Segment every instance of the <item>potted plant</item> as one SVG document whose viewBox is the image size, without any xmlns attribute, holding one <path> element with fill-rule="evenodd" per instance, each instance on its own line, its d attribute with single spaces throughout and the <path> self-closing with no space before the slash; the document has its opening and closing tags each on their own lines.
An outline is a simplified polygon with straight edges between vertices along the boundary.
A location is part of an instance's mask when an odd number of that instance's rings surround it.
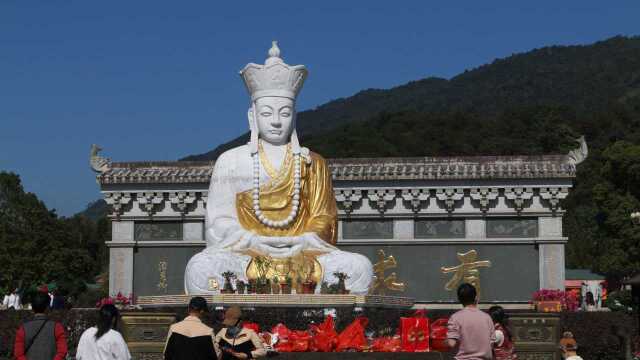
<svg viewBox="0 0 640 360">
<path fill-rule="evenodd" d="M 260 294 L 267 294 L 271 291 L 270 281 L 267 276 L 270 268 L 271 263 L 271 259 L 265 256 L 256 256 L 254 260 L 256 267 L 256 271 L 258 274 L 256 291 Z"/>
<path fill-rule="evenodd" d="M 283 294 L 291 294 L 292 290 L 292 285 L 293 281 L 290 275 L 286 275 L 283 282 L 280 283 L 280 287 L 282 295 Z"/>
<path fill-rule="evenodd" d="M 299 265 L 297 270 L 298 276 L 298 281 L 300 292 L 303 294 L 311 294 L 315 293 L 315 289 L 317 285 L 312 276 L 314 268 L 313 258 L 309 261 L 308 257 L 302 254 L 302 260 Z"/>
<path fill-rule="evenodd" d="M 247 285 L 244 281 L 238 279 L 237 281 L 236 279 L 236 290 L 238 294 L 245 294 L 245 292 Z"/>
<path fill-rule="evenodd" d="M 255 294 L 257 290 L 257 283 L 256 279 L 249 279 L 247 285 L 247 293 L 250 294 Z"/>
<path fill-rule="evenodd" d="M 346 273 L 337 271 L 337 272 L 332 273 L 334 274 L 332 275 L 338 279 L 337 289 L 337 293 L 340 294 L 349 294 L 349 290 L 346 289 L 345 280 L 350 278 Z"/>
<path fill-rule="evenodd" d="M 274 276 L 271 281 L 271 293 L 274 294 L 279 294 L 280 292 L 280 284 L 279 280 L 277 276 Z"/>
<path fill-rule="evenodd" d="M 302 286 L 302 290 L 301 288 L 303 294 L 313 294 L 315 293 L 315 289 L 317 285 L 318 284 L 314 281 L 310 279 L 306 279 L 308 280 L 303 281 L 301 285 Z"/>
<path fill-rule="evenodd" d="M 119 293 L 114 297 L 106 297 L 97 302 L 96 308 L 99 308 L 107 304 L 111 304 L 120 310 L 125 309 L 131 307 L 133 300 L 133 296 L 131 295 L 128 297 L 124 296 L 121 292 L 117 292 Z"/>
<path fill-rule="evenodd" d="M 563 310 L 575 311 L 578 306 L 577 298 L 570 293 L 567 293 L 561 290 L 549 289 L 542 289 L 534 292 L 532 301 L 535 307 L 538 312 L 560 312 Z"/>
<path fill-rule="evenodd" d="M 320 293 L 323 294 L 330 294 L 330 290 L 328 282 L 324 281 L 321 284 Z"/>
<path fill-rule="evenodd" d="M 231 294 L 235 293 L 235 291 L 232 284 L 232 279 L 236 278 L 236 274 L 231 271 L 226 271 L 221 274 L 225 280 L 224 282 L 223 289 L 221 289 L 221 293 L 226 294 Z"/>
</svg>

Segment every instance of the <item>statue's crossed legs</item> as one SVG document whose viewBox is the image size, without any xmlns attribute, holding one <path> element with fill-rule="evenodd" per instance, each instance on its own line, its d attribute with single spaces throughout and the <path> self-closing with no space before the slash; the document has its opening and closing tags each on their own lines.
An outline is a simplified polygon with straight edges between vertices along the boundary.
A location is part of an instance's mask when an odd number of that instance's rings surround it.
<svg viewBox="0 0 640 360">
<path fill-rule="evenodd" d="M 246 281 L 246 270 L 252 258 L 247 255 L 240 254 L 226 250 L 217 249 L 210 247 L 197 254 L 190 259 L 185 272 L 185 290 L 187 294 L 209 294 L 218 293 L 219 290 L 209 288 L 212 279 L 221 287 L 224 282 L 222 273 L 226 271 L 233 271 L 240 280 Z M 373 275 L 373 270 L 371 262 L 364 255 L 336 250 L 316 257 L 323 269 L 323 281 L 332 284 L 338 282 L 333 274 L 338 271 L 349 275 L 345 282 L 346 288 L 353 294 L 366 294 L 372 281 Z M 321 284 L 318 284 L 316 289 L 318 293 Z"/>
</svg>

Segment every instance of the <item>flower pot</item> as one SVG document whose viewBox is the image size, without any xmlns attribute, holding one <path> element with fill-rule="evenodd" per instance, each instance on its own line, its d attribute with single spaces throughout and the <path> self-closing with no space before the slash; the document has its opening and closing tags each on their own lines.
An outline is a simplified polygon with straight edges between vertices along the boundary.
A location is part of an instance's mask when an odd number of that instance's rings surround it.
<svg viewBox="0 0 640 360">
<path fill-rule="evenodd" d="M 317 286 L 316 282 L 310 281 L 306 281 L 301 284 L 302 286 L 302 293 L 305 294 L 314 294 L 315 292 L 316 284 Z"/>
<path fill-rule="evenodd" d="M 535 301 L 534 304 L 538 312 L 561 312 L 562 310 L 562 306 L 561 301 L 557 300 L 545 300 L 543 301 Z"/>
<path fill-rule="evenodd" d="M 280 287 L 278 283 L 276 282 L 272 282 L 271 285 L 271 293 L 274 294 L 279 294 L 280 292 Z"/>
<path fill-rule="evenodd" d="M 257 284 L 255 280 L 249 280 L 248 284 L 247 285 L 247 293 L 250 294 L 255 294 L 257 291 Z"/>
<path fill-rule="evenodd" d="M 245 283 L 241 281 L 237 281 L 236 284 L 237 295 L 238 294 L 245 294 L 246 286 L 246 284 Z"/>
<path fill-rule="evenodd" d="M 280 283 L 280 289 L 282 294 L 291 294 L 292 290 L 292 288 L 290 284 L 286 283 Z"/>
<path fill-rule="evenodd" d="M 271 291 L 271 287 L 269 282 L 268 281 L 264 281 L 258 280 L 257 283 L 256 288 L 256 292 L 259 294 L 269 294 Z"/>
</svg>

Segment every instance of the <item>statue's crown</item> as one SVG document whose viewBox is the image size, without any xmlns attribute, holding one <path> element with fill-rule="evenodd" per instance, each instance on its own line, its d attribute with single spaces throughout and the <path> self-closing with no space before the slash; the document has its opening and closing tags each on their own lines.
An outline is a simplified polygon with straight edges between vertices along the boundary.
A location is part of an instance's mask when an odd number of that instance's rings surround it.
<svg viewBox="0 0 640 360">
<path fill-rule="evenodd" d="M 273 41 L 272 46 L 268 53 L 269 57 L 266 60 L 264 65 L 249 63 L 239 72 L 253 101 L 261 97 L 270 96 L 275 96 L 295 99 L 302 87 L 308 73 L 304 65 L 291 66 L 285 63 L 280 57 L 280 50 L 277 45 L 277 41 Z"/>
</svg>

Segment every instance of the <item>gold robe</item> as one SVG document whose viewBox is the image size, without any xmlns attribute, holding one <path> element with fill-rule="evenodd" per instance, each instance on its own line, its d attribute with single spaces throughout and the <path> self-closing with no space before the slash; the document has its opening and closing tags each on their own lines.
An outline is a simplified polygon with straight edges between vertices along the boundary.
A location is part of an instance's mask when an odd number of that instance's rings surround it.
<svg viewBox="0 0 640 360">
<path fill-rule="evenodd" d="M 267 227 L 254 215 L 252 189 L 236 194 L 236 205 L 239 223 L 244 229 L 263 236 L 297 236 L 307 233 L 315 233 L 319 238 L 332 245 L 337 243 L 337 209 L 332 185 L 331 174 L 325 160 L 318 154 L 310 153 L 311 162 L 308 163 L 301 157 L 300 195 L 299 208 L 296 219 L 287 227 L 282 229 Z M 294 166 L 290 152 L 286 157 L 281 168 L 268 183 L 260 187 L 260 208 L 267 218 L 276 221 L 285 219 L 290 214 L 294 189 Z M 295 281 L 294 286 L 301 292 L 300 285 L 305 281 L 322 282 L 324 270 L 315 257 L 324 253 L 320 251 L 306 250 L 292 258 L 282 259 L 269 259 L 266 274 L 268 279 L 276 278 L 281 282 L 290 277 Z M 257 279 L 260 274 L 254 253 L 253 258 L 247 267 L 246 274 L 249 279 Z"/>
<path fill-rule="evenodd" d="M 264 226 L 255 215 L 253 207 L 252 189 L 236 194 L 236 206 L 239 222 L 244 229 L 263 236 L 297 236 L 306 233 L 314 233 L 331 245 L 335 245 L 337 241 L 337 209 L 332 184 L 331 173 L 324 158 L 312 151 L 310 155 L 311 161 L 309 165 L 301 155 L 301 183 L 299 210 L 296 218 L 287 228 L 279 229 Z M 294 187 L 294 165 L 292 160 L 285 161 L 277 176 L 260 188 L 260 208 L 267 218 L 275 221 L 283 220 L 290 214 Z"/>
</svg>

